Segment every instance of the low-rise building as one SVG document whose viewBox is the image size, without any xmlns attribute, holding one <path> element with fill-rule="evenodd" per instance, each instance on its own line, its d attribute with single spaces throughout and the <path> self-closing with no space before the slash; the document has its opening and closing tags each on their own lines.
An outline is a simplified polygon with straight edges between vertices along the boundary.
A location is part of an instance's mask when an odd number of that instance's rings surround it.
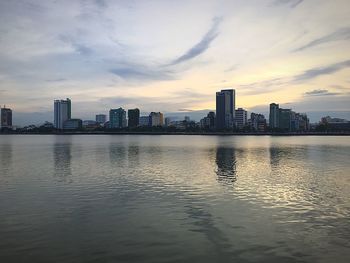
<svg viewBox="0 0 350 263">
<path fill-rule="evenodd" d="M 107 120 L 107 115 L 103 114 L 97 114 L 96 117 L 96 122 L 100 124 L 104 124 Z"/>
<path fill-rule="evenodd" d="M 70 120 L 66 120 L 63 124 L 63 129 L 66 130 L 74 130 L 81 129 L 82 127 L 82 120 L 80 119 L 68 119 Z"/>
<path fill-rule="evenodd" d="M 253 131 L 257 131 L 261 132 L 266 131 L 267 127 L 267 125 L 265 117 L 263 114 L 251 113 L 251 117 L 249 121 L 250 124 Z"/>
<path fill-rule="evenodd" d="M 236 128 L 241 129 L 243 129 L 247 124 L 247 111 L 242 108 L 237 108 L 239 109 L 235 110 L 235 122 Z"/>
</svg>

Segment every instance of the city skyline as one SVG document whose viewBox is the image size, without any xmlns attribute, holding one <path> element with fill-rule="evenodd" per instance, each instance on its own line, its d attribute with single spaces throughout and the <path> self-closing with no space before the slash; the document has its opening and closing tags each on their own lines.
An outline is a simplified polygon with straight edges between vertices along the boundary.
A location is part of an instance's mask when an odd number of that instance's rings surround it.
<svg viewBox="0 0 350 263">
<path fill-rule="evenodd" d="M 350 22 L 348 18 L 348 1 L 331 1 L 272 0 L 268 1 L 186 1 L 181 4 L 168 1 L 158 1 L 131 3 L 111 1 L 92 1 L 67 1 L 61 4 L 50 0 L 40 3 L 36 1 L 13 1 L 0 3 L 1 16 L 0 31 L 4 37 L 0 42 L 0 58 L 3 62 L 0 68 L 0 103 L 15 109 L 14 118 L 16 126 L 50 120 L 53 114 L 51 101 L 56 98 L 69 97 L 75 102 L 75 117 L 92 120 L 96 113 L 108 114 L 107 109 L 121 107 L 128 109 L 139 107 L 143 112 L 162 112 L 172 114 L 194 115 L 198 111 L 215 110 L 215 91 L 234 87 L 237 93 L 236 108 L 243 108 L 251 112 L 267 113 L 270 102 L 277 102 L 285 108 L 293 108 L 308 114 L 311 121 L 319 120 L 322 116 L 331 115 L 349 119 L 350 83 L 349 75 L 350 63 Z"/>
</svg>

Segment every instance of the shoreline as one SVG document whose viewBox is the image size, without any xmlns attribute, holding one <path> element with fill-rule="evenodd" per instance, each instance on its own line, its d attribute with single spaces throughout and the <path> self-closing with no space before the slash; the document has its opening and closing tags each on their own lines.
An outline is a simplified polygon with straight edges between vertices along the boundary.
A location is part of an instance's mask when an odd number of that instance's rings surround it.
<svg viewBox="0 0 350 263">
<path fill-rule="evenodd" d="M 281 133 L 266 132 L 260 133 L 248 133 L 226 132 L 203 132 L 205 133 L 197 132 L 60 132 L 44 133 L 22 132 L 20 133 L 0 133 L 0 135 L 154 135 L 152 136 L 161 135 L 178 135 L 201 136 L 350 136 L 350 132 L 318 132 L 296 133 L 291 132 Z"/>
</svg>

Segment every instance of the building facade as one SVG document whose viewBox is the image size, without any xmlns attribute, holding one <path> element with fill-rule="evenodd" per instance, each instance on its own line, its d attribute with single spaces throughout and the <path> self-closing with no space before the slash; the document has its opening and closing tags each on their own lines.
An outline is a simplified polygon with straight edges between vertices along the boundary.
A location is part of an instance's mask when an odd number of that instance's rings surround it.
<svg viewBox="0 0 350 263">
<path fill-rule="evenodd" d="M 164 124 L 163 113 L 159 112 L 151 112 L 149 115 L 149 125 L 152 126 L 163 126 Z"/>
<path fill-rule="evenodd" d="M 64 122 L 70 119 L 71 119 L 71 100 L 67 98 L 66 100 L 55 100 L 54 103 L 54 128 L 59 129 L 63 129 L 63 126 Z"/>
<path fill-rule="evenodd" d="M 306 114 L 297 113 L 291 110 L 292 109 L 287 109 L 279 108 L 278 104 L 273 103 L 271 104 L 270 105 L 270 110 L 269 123 L 270 129 L 277 129 L 281 131 L 296 132 L 305 131 L 309 130 L 309 119 L 308 119 Z"/>
<path fill-rule="evenodd" d="M 215 112 L 209 112 L 207 115 L 207 116 L 200 120 L 200 126 L 202 129 L 209 130 L 214 130 L 215 128 L 215 121 L 216 115 L 215 117 Z"/>
<path fill-rule="evenodd" d="M 247 111 L 242 108 L 237 108 L 239 109 L 235 110 L 235 122 L 236 128 L 241 129 L 243 129 L 247 124 Z"/>
<path fill-rule="evenodd" d="M 117 109 L 111 109 L 109 112 L 109 127 L 112 128 L 123 128 L 127 127 L 126 111 L 122 108 L 121 107 Z"/>
<path fill-rule="evenodd" d="M 235 114 L 235 90 L 233 89 L 229 89 L 225 90 L 221 90 L 221 91 L 216 93 L 216 128 L 220 130 L 221 129 L 232 129 L 234 124 Z"/>
<path fill-rule="evenodd" d="M 63 124 L 63 129 L 66 130 L 74 130 L 81 129 L 82 127 L 82 120 L 80 119 L 70 119 L 66 120 Z"/>
<path fill-rule="evenodd" d="M 2 109 L 1 107 L 1 117 L 0 128 L 12 128 L 12 110 L 10 108 L 6 108 L 5 105 Z"/>
<path fill-rule="evenodd" d="M 263 114 L 251 113 L 250 122 L 251 128 L 253 131 L 257 131 L 261 132 L 266 131 L 267 127 L 267 125 L 265 117 Z"/>
<path fill-rule="evenodd" d="M 274 129 L 279 128 L 279 105 L 275 103 L 271 103 L 270 106 L 269 121 L 269 125 L 270 129 Z"/>
<path fill-rule="evenodd" d="M 104 124 L 107 120 L 107 116 L 104 114 L 97 114 L 95 119 L 97 123 L 102 124 Z"/>
<path fill-rule="evenodd" d="M 128 127 L 133 128 L 135 128 L 139 126 L 140 111 L 137 107 L 136 109 L 129 109 L 128 112 Z"/>
<path fill-rule="evenodd" d="M 284 109 L 280 108 L 279 111 L 279 123 L 278 128 L 284 131 L 291 131 L 291 127 L 292 113 L 291 109 Z"/>
<path fill-rule="evenodd" d="M 150 119 L 149 116 L 140 116 L 139 121 L 139 126 L 150 126 L 149 119 Z"/>
</svg>

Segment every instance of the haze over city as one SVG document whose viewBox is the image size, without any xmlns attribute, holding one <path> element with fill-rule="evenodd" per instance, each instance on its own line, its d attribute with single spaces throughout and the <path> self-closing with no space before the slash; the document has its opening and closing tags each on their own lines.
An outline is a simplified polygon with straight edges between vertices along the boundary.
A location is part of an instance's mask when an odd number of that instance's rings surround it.
<svg viewBox="0 0 350 263">
<path fill-rule="evenodd" d="M 273 102 L 307 113 L 311 121 L 318 121 L 321 116 L 332 115 L 349 119 L 350 85 L 350 20 L 347 0 L 328 1 L 322 0 L 218 1 L 83 1 L 0 1 L 0 103 L 14 109 L 14 122 L 19 125 L 53 120 L 53 100 L 68 97 L 74 101 L 73 116 L 88 119 L 99 113 L 106 113 L 111 108 L 140 108 L 141 112 L 161 111 L 167 114 L 177 114 L 215 109 L 215 91 L 226 88 L 234 88 L 237 94 L 237 107 L 243 107 L 249 111 L 268 112 L 268 105 Z"/>
</svg>

